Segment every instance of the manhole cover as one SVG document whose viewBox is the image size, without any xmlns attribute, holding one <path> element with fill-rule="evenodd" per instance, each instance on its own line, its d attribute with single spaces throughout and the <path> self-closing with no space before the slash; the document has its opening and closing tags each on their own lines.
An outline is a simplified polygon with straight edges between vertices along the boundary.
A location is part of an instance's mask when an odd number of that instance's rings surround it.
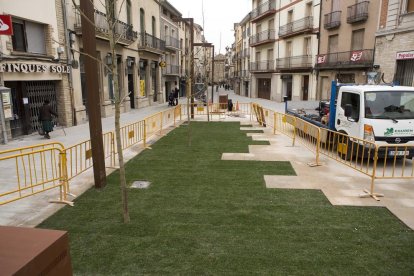
<svg viewBox="0 0 414 276">
<path fill-rule="evenodd" d="M 148 181 L 134 181 L 130 187 L 131 188 L 141 189 L 145 189 L 148 188 L 151 183 Z"/>
</svg>

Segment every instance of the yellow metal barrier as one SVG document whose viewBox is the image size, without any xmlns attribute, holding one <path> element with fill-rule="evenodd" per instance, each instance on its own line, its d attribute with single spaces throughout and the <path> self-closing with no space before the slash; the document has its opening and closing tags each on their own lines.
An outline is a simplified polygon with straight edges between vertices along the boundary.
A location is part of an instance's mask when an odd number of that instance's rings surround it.
<svg viewBox="0 0 414 276">
<path fill-rule="evenodd" d="M 64 149 L 64 145 L 62 143 L 58 142 L 50 142 L 48 143 L 38 144 L 29 146 L 12 149 L 1 151 L 0 152 L 0 157 L 3 157 L 8 155 L 23 154 L 21 153 L 31 152 L 42 149 L 51 148 L 53 148 Z"/>
<path fill-rule="evenodd" d="M 8 171 L 8 174 L 4 174 L 0 181 L 0 205 L 2 205 L 43 192 L 50 190 L 59 187 L 59 199 L 52 202 L 65 203 L 73 206 L 73 202 L 67 201 L 66 196 L 68 192 L 68 181 L 66 173 L 66 156 L 63 150 L 56 148 L 45 148 L 28 152 L 11 155 L 0 158 L 0 163 L 3 169 Z M 11 174 L 14 177 L 6 177 Z"/>
<path fill-rule="evenodd" d="M 72 205 L 73 203 L 66 200 L 67 195 L 70 194 L 69 184 L 68 180 L 72 179 L 93 166 L 91 143 L 90 139 L 82 142 L 66 148 L 60 143 L 54 142 L 7 150 L 0 152 L 0 169 L 9 170 L 14 166 L 16 171 L 12 173 L 11 179 L 1 179 L 8 183 L 0 187 L 0 205 L 33 195 L 59 186 L 61 190 L 59 202 L 67 203 Z M 182 107 L 179 105 L 175 107 L 148 117 L 143 120 L 121 127 L 121 138 L 122 148 L 125 149 L 143 141 L 145 148 L 147 138 L 157 133 L 162 134 L 162 131 L 166 126 L 175 125 L 177 120 L 181 120 Z M 114 131 L 103 134 L 104 157 L 107 161 L 109 158 L 109 166 L 114 167 L 115 163 L 116 144 Z M 18 184 L 13 184 L 15 180 Z"/>
<path fill-rule="evenodd" d="M 121 127 L 120 131 L 121 133 L 121 137 L 122 149 L 125 149 L 130 147 L 144 140 L 144 129 L 145 121 L 139 121 L 134 123 Z"/>
<path fill-rule="evenodd" d="M 158 134 L 162 134 L 162 112 L 161 112 L 159 113 L 158 113 L 149 117 L 145 118 L 146 134 L 146 136 L 147 138 L 158 133 Z"/>
<path fill-rule="evenodd" d="M 93 166 L 91 140 L 86 140 L 65 149 L 67 161 L 67 169 L 68 179 L 70 180 L 82 173 Z M 114 134 L 112 131 L 107 133 L 103 134 L 103 138 L 104 154 L 105 159 L 109 158 L 110 166 L 114 166 L 115 151 Z"/>
</svg>

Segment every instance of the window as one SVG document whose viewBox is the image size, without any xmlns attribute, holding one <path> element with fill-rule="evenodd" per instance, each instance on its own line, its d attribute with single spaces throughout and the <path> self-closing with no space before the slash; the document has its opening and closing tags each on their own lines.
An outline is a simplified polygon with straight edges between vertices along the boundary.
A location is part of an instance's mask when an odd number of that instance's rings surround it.
<svg viewBox="0 0 414 276">
<path fill-rule="evenodd" d="M 140 31 L 141 33 L 145 33 L 145 12 L 141 7 L 140 12 Z"/>
<path fill-rule="evenodd" d="M 155 38 L 157 36 L 156 33 L 156 20 L 154 16 L 152 18 L 152 34 Z"/>
<path fill-rule="evenodd" d="M 132 24 L 131 7 L 131 0 L 127 0 L 126 2 L 126 6 L 127 20 L 127 24 L 131 25 Z"/>
<path fill-rule="evenodd" d="M 289 10 L 288 12 L 287 23 L 291 23 L 293 20 L 293 10 Z"/>
<path fill-rule="evenodd" d="M 308 2 L 307 4 L 306 2 L 306 7 L 305 16 L 308 17 L 313 15 L 313 13 L 312 2 Z"/>
<path fill-rule="evenodd" d="M 328 44 L 328 53 L 334 53 L 338 52 L 338 35 L 331 35 L 330 37 L 329 35 Z"/>
<path fill-rule="evenodd" d="M 359 121 L 360 107 L 360 96 L 357 94 L 347 92 L 343 92 L 342 94 L 341 107 L 344 111 L 346 105 L 349 104 L 352 106 L 351 118 L 357 122 Z"/>
<path fill-rule="evenodd" d="M 285 56 L 287 57 L 291 57 L 292 55 L 292 41 L 288 41 L 287 43 L 286 41 L 286 49 Z"/>
<path fill-rule="evenodd" d="M 109 99 L 114 100 L 114 92 L 113 81 L 113 77 L 112 72 L 108 72 L 108 87 Z"/>
<path fill-rule="evenodd" d="M 311 43 L 311 37 L 305 37 L 304 40 L 304 55 L 310 55 L 312 54 Z"/>
<path fill-rule="evenodd" d="M 351 50 L 360 50 L 364 49 L 364 29 L 359 29 L 361 30 L 356 30 L 352 32 L 352 39 Z"/>
<path fill-rule="evenodd" d="M 45 25 L 17 19 L 13 19 L 13 26 L 14 34 L 12 38 L 13 51 L 18 51 L 39 54 L 46 54 L 45 35 L 45 31 L 44 29 Z"/>
<path fill-rule="evenodd" d="M 414 0 L 407 0 L 407 13 L 409 13 L 414 12 Z"/>
<path fill-rule="evenodd" d="M 332 0 L 332 4 L 331 9 L 332 12 L 339 11 L 340 11 L 340 0 Z"/>
</svg>

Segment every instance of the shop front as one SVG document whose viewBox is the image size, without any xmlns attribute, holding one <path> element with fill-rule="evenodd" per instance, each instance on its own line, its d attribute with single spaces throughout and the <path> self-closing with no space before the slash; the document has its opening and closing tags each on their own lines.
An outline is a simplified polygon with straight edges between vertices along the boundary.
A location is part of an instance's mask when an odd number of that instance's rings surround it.
<svg viewBox="0 0 414 276">
<path fill-rule="evenodd" d="M 52 107 L 59 115 L 70 112 L 64 104 L 60 105 L 57 103 L 64 102 L 68 97 L 62 94 L 69 89 L 63 89 L 62 77 L 68 74 L 70 67 L 53 63 L 34 63 L 6 62 L 0 64 L 0 71 L 3 75 L 4 82 L 4 86 L 10 89 L 11 116 L 5 122 L 7 131 L 11 137 L 9 138 L 14 138 L 30 134 L 37 131 L 40 126 L 38 121 L 40 107 L 42 106 L 45 100 L 49 100 Z M 65 125 L 68 123 L 61 121 L 68 116 L 62 116 L 60 123 Z M 57 125 L 57 117 L 53 120 Z"/>
</svg>

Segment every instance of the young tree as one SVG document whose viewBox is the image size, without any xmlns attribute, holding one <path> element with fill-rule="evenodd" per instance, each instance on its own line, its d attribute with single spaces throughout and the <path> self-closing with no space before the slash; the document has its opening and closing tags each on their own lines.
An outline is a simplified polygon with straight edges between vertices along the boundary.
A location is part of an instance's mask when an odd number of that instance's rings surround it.
<svg viewBox="0 0 414 276">
<path fill-rule="evenodd" d="M 116 8 L 117 0 L 105 0 L 106 16 L 108 24 L 108 37 L 109 41 L 112 60 L 110 67 L 113 77 L 114 94 L 115 114 L 115 133 L 118 156 L 121 196 L 122 200 L 122 204 L 123 218 L 124 223 L 129 223 L 130 219 L 128 208 L 128 196 L 126 184 L 125 167 L 124 165 L 123 152 L 121 140 L 120 123 L 120 111 L 121 105 L 127 95 L 123 98 L 121 98 L 121 92 L 119 88 L 118 75 L 118 70 L 117 57 L 115 49 L 116 43 L 120 36 L 117 38 L 115 30 L 116 25 L 118 16 L 116 14 Z M 120 11 L 124 3 L 122 0 Z"/>
</svg>

